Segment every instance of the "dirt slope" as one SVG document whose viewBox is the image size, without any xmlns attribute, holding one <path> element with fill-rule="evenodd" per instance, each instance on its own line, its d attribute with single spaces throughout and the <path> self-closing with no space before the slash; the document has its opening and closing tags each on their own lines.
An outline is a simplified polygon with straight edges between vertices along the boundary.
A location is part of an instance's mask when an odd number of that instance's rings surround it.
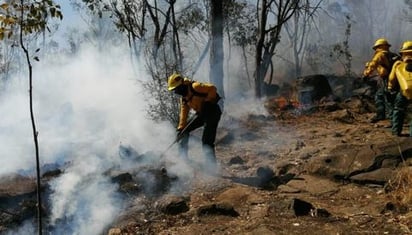
<svg viewBox="0 0 412 235">
<path fill-rule="evenodd" d="M 372 124 L 367 122 L 373 114 L 359 109 L 363 104 L 362 100 L 351 99 L 346 105 L 331 103 L 317 107 L 313 110 L 295 110 L 281 111 L 268 105 L 269 115 L 248 115 L 238 118 L 227 116 L 223 121 L 219 132 L 217 148 L 218 160 L 222 169 L 221 176 L 211 176 L 199 169 L 195 171 L 190 181 L 192 189 L 183 196 L 172 197 L 165 195 L 154 200 L 146 199 L 146 207 L 139 212 L 131 210 L 120 217 L 108 232 L 110 234 L 282 234 L 410 234 L 412 229 L 411 195 L 409 191 L 400 192 L 398 188 L 407 186 L 411 172 L 410 163 L 412 141 L 407 137 L 392 137 L 388 121 Z M 403 174 L 403 184 L 397 177 Z M 178 208 L 182 205 L 186 205 L 185 210 Z M 177 209 L 173 214 L 171 208 Z"/>
</svg>

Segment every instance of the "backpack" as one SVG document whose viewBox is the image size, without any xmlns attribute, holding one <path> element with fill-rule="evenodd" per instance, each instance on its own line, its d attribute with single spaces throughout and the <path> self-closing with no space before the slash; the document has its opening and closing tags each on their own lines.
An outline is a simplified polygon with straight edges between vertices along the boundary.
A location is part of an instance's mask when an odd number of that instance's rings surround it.
<svg viewBox="0 0 412 235">
<path fill-rule="evenodd" d="M 194 96 L 205 97 L 208 95 L 205 93 L 201 93 L 196 91 L 193 87 L 193 82 L 191 82 L 190 87 L 191 91 Z M 216 95 L 216 99 L 215 103 L 217 103 L 221 98 L 221 97 L 217 92 Z"/>
<path fill-rule="evenodd" d="M 388 73 L 390 73 L 395 62 L 399 60 L 401 60 L 401 56 L 393 52 L 388 51 L 385 55 L 389 63 L 388 67 L 386 68 L 388 71 Z"/>
</svg>

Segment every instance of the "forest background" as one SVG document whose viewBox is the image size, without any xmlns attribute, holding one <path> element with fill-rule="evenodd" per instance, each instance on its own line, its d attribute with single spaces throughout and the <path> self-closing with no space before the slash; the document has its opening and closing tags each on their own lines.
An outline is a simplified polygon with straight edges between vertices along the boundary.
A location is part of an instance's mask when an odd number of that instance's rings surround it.
<svg viewBox="0 0 412 235">
<path fill-rule="evenodd" d="M 377 38 L 384 37 L 392 44 L 391 49 L 397 53 L 403 41 L 411 40 L 412 0 L 358 0 L 212 1 L 128 1 L 112 0 L 10 1 L 2 2 L 2 40 L 0 46 L 0 127 L 1 175 L 17 172 L 28 175 L 34 172 L 32 130 L 28 105 L 28 88 L 33 88 L 34 123 L 38 124 L 34 132 L 39 139 L 41 165 L 54 164 L 62 165 L 68 161 L 75 162 L 68 173 L 54 184 L 52 223 L 70 213 L 81 213 L 85 210 L 72 210 L 73 206 L 81 209 L 81 198 L 89 203 L 88 212 L 98 208 L 97 202 L 113 200 L 113 190 L 101 179 L 90 185 L 83 195 L 69 195 L 68 186 L 77 184 L 75 179 L 99 172 L 120 161 L 112 157 L 118 150 L 119 143 L 137 146 L 143 152 L 166 146 L 174 136 L 178 113 L 176 97 L 166 90 L 167 76 L 176 71 L 196 80 L 214 82 L 225 99 L 227 107 L 226 112 L 231 112 L 230 105 L 237 111 L 263 107 L 260 100 L 265 94 L 267 84 L 281 85 L 294 82 L 298 77 L 314 74 L 331 74 L 347 76 L 348 80 L 359 75 L 373 54 L 372 45 Z M 49 6 L 45 26 L 25 33 L 20 43 L 18 25 L 6 29 L 3 18 L 8 15 L 6 3 L 28 4 L 39 2 Z M 118 208 L 116 203 L 108 203 L 108 208 L 96 226 L 102 228 Z M 33 86 L 27 84 L 27 55 L 32 68 Z M 61 10 L 63 17 L 51 17 L 56 10 Z M 92 217 L 76 224 L 90 224 Z M 27 53 L 20 48 L 26 45 Z"/>
</svg>

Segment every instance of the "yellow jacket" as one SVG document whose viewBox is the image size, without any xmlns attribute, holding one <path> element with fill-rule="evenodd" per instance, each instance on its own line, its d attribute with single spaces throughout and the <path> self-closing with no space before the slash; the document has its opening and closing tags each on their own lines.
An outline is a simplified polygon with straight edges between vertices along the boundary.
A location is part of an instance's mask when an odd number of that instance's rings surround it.
<svg viewBox="0 0 412 235">
<path fill-rule="evenodd" d="M 380 48 L 376 49 L 375 53 L 371 61 L 367 63 L 365 69 L 363 73 L 363 76 L 367 77 L 369 76 L 376 70 L 379 76 L 383 78 L 387 77 L 389 75 L 390 69 L 387 68 L 391 65 L 386 55 L 388 52 L 387 50 L 379 49 Z"/>
<path fill-rule="evenodd" d="M 405 96 L 408 100 L 412 100 L 412 72 L 410 72 L 406 69 L 407 63 L 404 61 L 396 61 L 389 76 L 388 83 L 388 89 L 391 90 L 395 90 L 399 89 L 403 96 Z"/>
<path fill-rule="evenodd" d="M 398 89 L 399 85 L 399 83 L 397 79 L 396 71 L 398 70 L 400 65 L 405 62 L 401 61 L 396 61 L 393 66 L 391 73 L 389 74 L 388 83 L 388 89 L 391 90 Z"/>
<path fill-rule="evenodd" d="M 188 114 L 191 108 L 196 112 L 201 112 L 204 102 L 209 102 L 216 103 L 218 98 L 217 91 L 216 87 L 212 84 L 208 83 L 204 83 L 188 80 L 190 79 L 185 79 L 184 84 L 189 86 L 188 92 L 186 96 L 180 99 L 180 114 L 179 119 L 178 130 L 182 129 L 186 126 Z"/>
</svg>

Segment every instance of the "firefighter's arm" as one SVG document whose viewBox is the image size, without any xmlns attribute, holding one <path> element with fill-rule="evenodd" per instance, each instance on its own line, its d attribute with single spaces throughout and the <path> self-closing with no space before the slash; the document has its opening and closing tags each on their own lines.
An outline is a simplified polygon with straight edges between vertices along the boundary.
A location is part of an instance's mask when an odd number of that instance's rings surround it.
<svg viewBox="0 0 412 235">
<path fill-rule="evenodd" d="M 395 88 L 396 88 L 397 84 L 396 69 L 397 71 L 399 64 L 400 66 L 401 61 L 396 61 L 398 62 L 395 62 L 389 75 L 388 80 L 388 90 L 391 91 Z"/>
<path fill-rule="evenodd" d="M 185 103 L 182 97 L 180 100 L 180 108 L 179 119 L 178 130 L 181 130 L 186 126 L 187 122 L 188 115 L 190 108 L 187 104 L 186 101 Z"/>
<path fill-rule="evenodd" d="M 193 83 L 193 89 L 198 92 L 201 93 L 207 94 L 207 96 L 205 98 L 204 102 L 209 102 L 213 103 L 216 102 L 217 93 L 217 89 L 216 88 L 213 84 L 207 83 L 202 83 L 197 82 Z"/>
<path fill-rule="evenodd" d="M 374 71 L 377 69 L 380 62 L 382 58 L 381 58 L 383 54 L 381 53 L 376 53 L 370 62 L 366 63 L 365 69 L 363 73 L 363 76 L 366 77 L 370 76 L 373 72 Z"/>
</svg>

